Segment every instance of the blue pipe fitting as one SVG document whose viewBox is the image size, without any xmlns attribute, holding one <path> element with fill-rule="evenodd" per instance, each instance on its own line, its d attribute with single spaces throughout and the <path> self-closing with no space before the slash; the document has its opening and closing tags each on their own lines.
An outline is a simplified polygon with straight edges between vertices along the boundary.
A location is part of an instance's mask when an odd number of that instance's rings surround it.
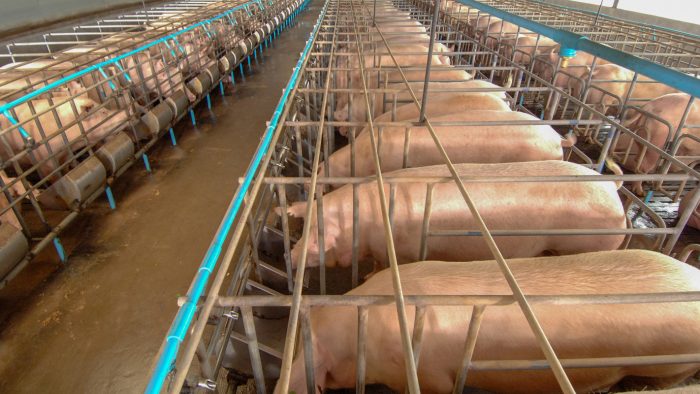
<svg viewBox="0 0 700 394">
<path fill-rule="evenodd" d="M 645 197 L 644 202 L 644 203 L 648 205 L 650 203 L 653 196 L 653 191 L 651 190 L 649 190 Z"/>
<path fill-rule="evenodd" d="M 61 262 L 64 263 L 66 262 L 66 257 L 65 250 L 59 238 L 58 237 L 54 237 L 53 242 L 52 240 L 55 249 Z"/>
<path fill-rule="evenodd" d="M 190 109 L 189 112 L 191 120 L 192 125 L 196 127 L 196 118 L 193 109 Z"/>
<path fill-rule="evenodd" d="M 150 173 L 152 172 L 149 159 L 148 158 L 147 154 L 144 153 L 142 156 L 142 159 L 144 163 L 145 168 L 148 173 Z"/>
<path fill-rule="evenodd" d="M 174 129 L 172 127 L 169 129 L 169 133 L 172 145 L 175 146 L 177 145 L 177 142 L 176 137 L 174 133 Z"/>
<path fill-rule="evenodd" d="M 116 205 L 112 190 L 110 186 L 109 185 L 105 187 L 105 192 L 108 202 L 108 203 L 111 209 L 114 210 L 116 209 Z"/>
<path fill-rule="evenodd" d="M 561 44 L 559 53 L 561 57 L 567 58 L 571 58 L 575 57 L 577 53 L 576 49 L 568 47 L 562 46 Z"/>
</svg>

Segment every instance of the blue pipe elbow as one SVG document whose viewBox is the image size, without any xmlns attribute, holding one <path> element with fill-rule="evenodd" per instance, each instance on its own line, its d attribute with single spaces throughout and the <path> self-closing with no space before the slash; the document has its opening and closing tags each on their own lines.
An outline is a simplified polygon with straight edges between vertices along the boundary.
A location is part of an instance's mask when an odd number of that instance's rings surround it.
<svg viewBox="0 0 700 394">
<path fill-rule="evenodd" d="M 559 55 L 562 57 L 568 58 L 572 58 L 576 56 L 577 52 L 577 50 L 573 48 L 563 46 L 562 44 L 560 47 Z"/>
</svg>

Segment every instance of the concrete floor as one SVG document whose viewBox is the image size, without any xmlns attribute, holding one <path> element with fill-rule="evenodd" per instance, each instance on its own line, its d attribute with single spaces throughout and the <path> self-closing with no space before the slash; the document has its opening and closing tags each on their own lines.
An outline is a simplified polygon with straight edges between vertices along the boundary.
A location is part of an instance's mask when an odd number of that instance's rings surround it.
<svg viewBox="0 0 700 394">
<path fill-rule="evenodd" d="M 198 107 L 198 127 L 192 128 L 186 119 L 177 127 L 178 145 L 173 148 L 165 138 L 150 154 L 154 173 L 148 174 L 139 163 L 118 180 L 115 190 L 118 208 L 111 212 L 105 201 L 99 200 L 61 238 L 71 255 L 68 264 L 61 266 L 50 249 L 29 265 L 11 284 L 0 292 L 0 393 L 72 393 L 141 392 L 145 387 L 154 358 L 176 312 L 176 299 L 186 291 L 237 186 L 237 178 L 243 175 L 269 119 L 317 17 L 322 1 L 314 0 L 292 28 L 283 33 L 242 84 L 239 78 L 231 94 L 224 97 L 213 94 L 214 107 L 212 113 L 203 106 Z"/>
</svg>

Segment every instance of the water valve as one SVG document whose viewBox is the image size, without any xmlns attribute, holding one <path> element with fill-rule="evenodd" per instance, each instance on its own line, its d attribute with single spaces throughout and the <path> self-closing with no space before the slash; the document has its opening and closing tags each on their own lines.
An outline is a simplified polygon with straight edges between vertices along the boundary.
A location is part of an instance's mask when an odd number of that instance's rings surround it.
<svg viewBox="0 0 700 394">
<path fill-rule="evenodd" d="M 572 48 L 561 46 L 560 49 L 559 53 L 562 59 L 561 62 L 561 66 L 562 68 L 566 68 L 570 59 L 576 56 L 576 50 Z"/>
</svg>

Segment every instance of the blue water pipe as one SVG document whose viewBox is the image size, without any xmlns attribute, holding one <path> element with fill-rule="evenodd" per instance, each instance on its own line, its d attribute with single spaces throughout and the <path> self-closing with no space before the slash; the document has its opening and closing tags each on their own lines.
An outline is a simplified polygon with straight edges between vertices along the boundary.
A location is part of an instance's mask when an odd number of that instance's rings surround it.
<svg viewBox="0 0 700 394">
<path fill-rule="evenodd" d="M 693 96 L 700 97 L 700 80 L 675 70 L 667 68 L 659 64 L 620 51 L 593 41 L 584 36 L 571 32 L 554 28 L 510 13 L 474 0 L 456 0 L 460 3 L 472 7 L 550 38 L 560 43 L 565 53 L 574 54 L 576 50 L 581 50 L 644 75 L 657 81 Z"/>
<path fill-rule="evenodd" d="M 278 125 L 289 97 L 299 79 L 302 67 L 312 48 L 313 39 L 318 33 L 329 3 L 327 2 L 322 9 L 316 24 L 309 38 L 278 103 L 260 144 L 240 186 L 237 190 L 217 232 L 212 243 L 207 251 L 188 292 L 185 303 L 180 307 L 167 335 L 162 351 L 159 356 L 153 373 L 145 390 L 147 394 L 160 393 L 162 389 L 167 376 L 174 367 L 180 344 L 184 341 L 186 334 L 190 327 L 197 308 L 197 302 L 204 293 L 211 275 L 221 254 L 225 240 L 228 236 L 235 219 L 242 205 L 246 194 L 260 165 L 270 146 L 274 131 Z M 310 0 L 306 0 L 298 9 L 304 9 Z"/>
<path fill-rule="evenodd" d="M 236 11 L 247 7 L 251 4 L 256 4 L 260 7 L 263 7 L 259 0 L 253 0 L 232 8 L 211 18 L 202 21 L 183 29 L 160 38 L 142 46 L 118 56 L 93 65 L 66 76 L 14 100 L 0 106 L 0 113 L 7 115 L 9 110 L 34 98 L 66 83 L 94 71 L 104 73 L 103 67 L 116 64 L 120 70 L 119 61 L 135 54 L 146 50 L 161 43 L 165 43 L 171 39 L 179 46 L 177 42 L 176 37 L 213 21 L 223 18 Z"/>
</svg>

